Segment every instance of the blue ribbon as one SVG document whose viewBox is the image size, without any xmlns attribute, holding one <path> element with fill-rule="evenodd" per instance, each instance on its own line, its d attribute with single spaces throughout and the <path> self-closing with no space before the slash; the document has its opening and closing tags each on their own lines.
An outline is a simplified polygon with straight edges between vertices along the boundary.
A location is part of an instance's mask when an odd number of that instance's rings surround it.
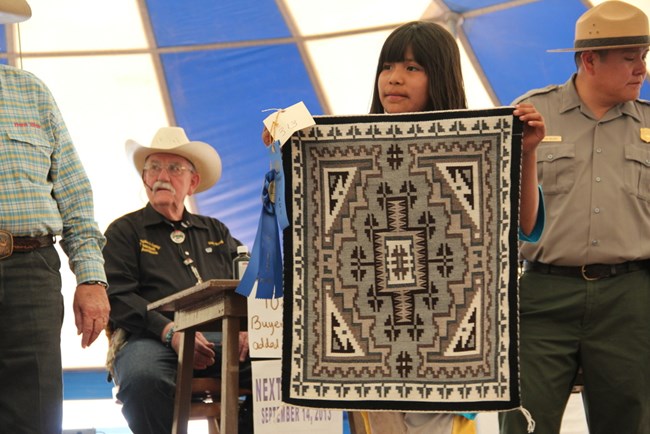
<svg viewBox="0 0 650 434">
<path fill-rule="evenodd" d="M 282 255 L 278 225 L 282 230 L 289 226 L 285 203 L 285 191 L 280 144 L 277 140 L 269 146 L 271 165 L 271 169 L 265 176 L 262 194 L 262 209 L 256 236 L 249 263 L 236 290 L 239 294 L 249 297 L 256 282 L 257 286 L 256 298 L 269 299 L 283 296 L 282 269 Z M 273 184 L 275 202 L 272 201 L 271 186 Z"/>
</svg>

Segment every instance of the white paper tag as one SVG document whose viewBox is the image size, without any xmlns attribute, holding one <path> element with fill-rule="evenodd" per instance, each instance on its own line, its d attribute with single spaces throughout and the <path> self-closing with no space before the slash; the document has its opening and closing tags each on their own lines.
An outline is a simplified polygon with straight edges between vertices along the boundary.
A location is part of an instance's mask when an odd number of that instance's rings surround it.
<svg viewBox="0 0 650 434">
<path fill-rule="evenodd" d="M 265 126 L 271 134 L 274 141 L 277 140 L 283 145 L 291 135 L 297 131 L 315 124 L 314 120 L 304 103 L 301 101 L 289 107 L 275 112 L 267 117 L 263 122 Z"/>
</svg>

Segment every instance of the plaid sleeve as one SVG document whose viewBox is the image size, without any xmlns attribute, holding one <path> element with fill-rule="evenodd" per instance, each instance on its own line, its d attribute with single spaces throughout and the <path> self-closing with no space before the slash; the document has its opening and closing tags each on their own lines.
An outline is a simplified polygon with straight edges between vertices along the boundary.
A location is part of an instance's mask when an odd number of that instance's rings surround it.
<svg viewBox="0 0 650 434">
<path fill-rule="evenodd" d="M 69 265 L 79 283 L 91 280 L 97 280 L 106 281 L 101 250 L 106 242 L 94 218 L 94 209 L 92 188 L 56 103 L 51 95 L 47 92 L 46 97 L 50 115 L 50 132 L 54 146 L 50 176 L 53 184 L 53 196 L 57 203 L 62 218 L 62 247 L 69 259 Z"/>
</svg>

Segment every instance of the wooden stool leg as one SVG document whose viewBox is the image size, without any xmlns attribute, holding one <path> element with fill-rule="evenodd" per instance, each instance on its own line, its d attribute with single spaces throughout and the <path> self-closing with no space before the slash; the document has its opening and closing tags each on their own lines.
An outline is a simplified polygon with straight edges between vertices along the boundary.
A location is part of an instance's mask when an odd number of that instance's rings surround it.
<svg viewBox="0 0 650 434">
<path fill-rule="evenodd" d="M 208 434 L 220 434 L 219 423 L 218 419 L 215 417 L 209 417 L 207 418 L 208 428 Z"/>
<path fill-rule="evenodd" d="M 174 411 L 174 417 L 172 429 L 172 434 L 187 434 L 187 426 L 190 414 L 191 388 L 191 383 L 193 375 L 193 366 L 194 346 L 195 332 L 191 330 L 186 330 L 183 334 L 183 338 L 180 343 L 178 365 L 175 402 Z"/>
<path fill-rule="evenodd" d="M 349 425 L 351 434 L 369 434 L 366 429 L 366 425 L 361 411 L 348 411 L 348 417 Z"/>
<path fill-rule="evenodd" d="M 221 406 L 221 430 L 223 433 L 234 434 L 238 433 L 238 405 L 239 399 L 238 395 L 239 387 L 239 334 L 240 318 L 237 317 L 225 316 L 222 322 L 222 335 L 223 339 L 222 346 L 222 383 Z"/>
</svg>

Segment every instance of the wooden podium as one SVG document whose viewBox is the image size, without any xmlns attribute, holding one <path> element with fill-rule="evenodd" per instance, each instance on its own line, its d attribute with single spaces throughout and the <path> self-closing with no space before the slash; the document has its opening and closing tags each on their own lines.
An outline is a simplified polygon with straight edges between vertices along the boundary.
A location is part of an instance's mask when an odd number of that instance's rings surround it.
<svg viewBox="0 0 650 434">
<path fill-rule="evenodd" d="M 238 337 L 239 331 L 247 326 L 247 301 L 245 297 L 234 292 L 240 280 L 222 279 L 214 279 L 202 283 L 147 305 L 148 311 L 159 311 L 174 312 L 174 321 L 177 331 L 184 331 L 184 336 L 180 343 L 173 426 L 172 434 L 186 434 L 190 410 L 191 388 L 193 369 L 195 331 L 222 331 L 223 336 L 222 361 L 221 408 L 220 433 L 234 434 L 238 433 L 239 344 Z"/>
</svg>

